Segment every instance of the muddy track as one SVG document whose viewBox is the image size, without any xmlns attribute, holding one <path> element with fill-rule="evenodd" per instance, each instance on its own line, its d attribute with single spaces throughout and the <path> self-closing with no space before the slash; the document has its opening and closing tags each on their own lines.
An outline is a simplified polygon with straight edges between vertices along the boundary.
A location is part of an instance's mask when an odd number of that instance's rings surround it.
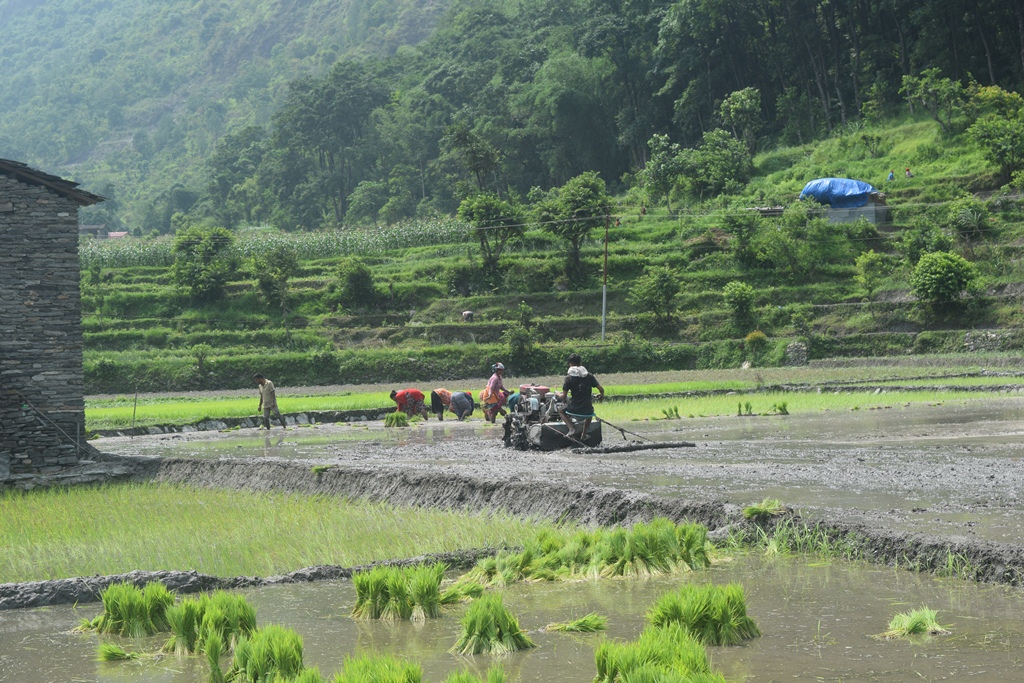
<svg viewBox="0 0 1024 683">
<path fill-rule="evenodd" d="M 658 517 L 703 523 L 719 539 L 731 530 L 743 530 L 749 539 L 758 535 L 737 506 L 721 500 L 690 501 L 665 498 L 629 490 L 557 483 L 518 475 L 483 477 L 437 470 L 339 465 L 315 474 L 308 462 L 125 457 L 110 459 L 119 481 L 170 483 L 205 488 L 305 493 L 384 502 L 391 504 L 472 511 L 501 510 L 521 517 L 578 522 L 587 525 L 630 524 Z M 846 521 L 838 510 L 835 518 L 801 518 L 789 515 L 782 520 L 808 525 L 856 558 L 920 571 L 949 572 L 981 581 L 1020 585 L 1024 582 L 1024 547 L 972 538 L 907 533 Z M 303 569 L 281 577 L 212 577 L 189 572 L 134 572 L 124 575 L 0 585 L 0 609 L 97 600 L 100 589 L 113 582 L 161 580 L 180 592 L 349 577 L 354 568 L 316 567 Z M 407 560 L 439 559 L 455 566 L 465 566 L 491 549 Z"/>
</svg>

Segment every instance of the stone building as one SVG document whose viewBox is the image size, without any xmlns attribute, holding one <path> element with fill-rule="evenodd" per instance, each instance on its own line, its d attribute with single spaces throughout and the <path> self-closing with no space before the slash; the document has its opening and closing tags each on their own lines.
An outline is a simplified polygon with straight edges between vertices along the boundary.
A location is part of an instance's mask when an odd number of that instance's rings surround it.
<svg viewBox="0 0 1024 683">
<path fill-rule="evenodd" d="M 78 251 L 78 207 L 96 204 L 105 198 L 77 188 L 77 184 L 9 160 L 0 159 L 0 486 L 31 486 L 38 482 L 72 481 L 79 464 L 94 452 L 85 442 L 84 417 L 83 344 L 80 298 L 80 271 Z"/>
</svg>

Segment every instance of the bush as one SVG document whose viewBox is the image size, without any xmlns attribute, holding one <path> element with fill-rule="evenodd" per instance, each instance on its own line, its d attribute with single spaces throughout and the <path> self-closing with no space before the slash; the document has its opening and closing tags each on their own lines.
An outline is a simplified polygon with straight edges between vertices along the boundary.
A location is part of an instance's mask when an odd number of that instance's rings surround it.
<svg viewBox="0 0 1024 683">
<path fill-rule="evenodd" d="M 723 298 L 731 313 L 737 325 L 745 326 L 750 323 L 755 294 L 754 288 L 744 282 L 734 281 L 725 285 L 723 289 Z"/>
<path fill-rule="evenodd" d="M 976 287 L 979 277 L 976 266 L 957 254 L 949 252 L 932 252 L 921 257 L 910 278 L 912 292 L 919 301 L 939 311 L 948 309 L 958 304 L 966 293 L 970 292 Z"/>
<path fill-rule="evenodd" d="M 325 297 L 325 304 L 334 311 L 339 307 L 349 311 L 365 312 L 377 308 L 379 301 L 379 297 L 371 270 L 362 260 L 355 258 L 347 258 L 342 261 L 338 269 L 336 280 L 329 285 Z"/>
<path fill-rule="evenodd" d="M 768 344 L 768 338 L 764 333 L 759 330 L 755 330 L 746 335 L 744 340 L 745 346 L 752 356 L 758 356 L 764 351 Z"/>
<path fill-rule="evenodd" d="M 225 283 L 234 278 L 237 270 L 237 260 L 232 250 L 235 238 L 231 232 L 223 228 L 206 228 L 192 226 L 177 235 L 174 244 L 175 259 L 172 272 L 175 283 L 189 293 L 190 299 L 194 302 L 210 302 L 222 297 Z"/>
<path fill-rule="evenodd" d="M 644 275 L 636 281 L 629 291 L 628 301 L 640 311 L 647 313 L 652 313 L 661 320 L 667 319 L 677 310 L 676 301 L 679 291 L 679 277 L 671 268 L 664 266 L 653 266 L 645 269 Z"/>
</svg>

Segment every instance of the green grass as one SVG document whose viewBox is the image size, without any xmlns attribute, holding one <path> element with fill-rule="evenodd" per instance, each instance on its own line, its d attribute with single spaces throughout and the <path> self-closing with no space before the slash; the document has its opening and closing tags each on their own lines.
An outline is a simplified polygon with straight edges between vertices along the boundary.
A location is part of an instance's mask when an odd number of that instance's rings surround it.
<svg viewBox="0 0 1024 683">
<path fill-rule="evenodd" d="M 711 584 L 700 585 L 686 584 L 677 591 L 662 596 L 647 614 L 647 622 L 658 629 L 674 624 L 681 626 L 702 643 L 710 645 L 737 645 L 746 640 L 760 636 L 761 632 L 752 618 L 747 615 L 746 597 L 742 585 L 734 583 L 722 586 Z"/>
<path fill-rule="evenodd" d="M 548 624 L 543 630 L 557 632 L 568 632 L 591 633 L 607 630 L 607 618 L 601 615 L 592 612 L 577 619 L 564 622 L 560 622 Z"/>
<path fill-rule="evenodd" d="M 886 631 L 879 636 L 888 639 L 904 638 L 909 636 L 926 634 L 931 635 L 947 634 L 950 632 L 937 623 L 937 611 L 924 607 L 911 611 L 897 614 L 892 618 Z"/>
<path fill-rule="evenodd" d="M 484 653 L 493 654 L 504 654 L 537 647 L 526 633 L 521 630 L 517 617 L 504 606 L 501 594 L 488 594 L 471 603 L 461 621 L 461 633 L 451 652 L 464 655 L 472 655 Z"/>
<path fill-rule="evenodd" d="M 122 573 L 136 569 L 194 570 L 218 576 L 273 575 L 317 564 L 351 566 L 386 559 L 485 546 L 518 546 L 530 541 L 541 530 L 553 527 L 494 513 L 476 514 L 394 507 L 366 502 L 348 502 L 329 497 L 197 489 L 149 484 L 0 492 L 0 583 Z"/>
<path fill-rule="evenodd" d="M 769 413 L 774 405 L 785 402 L 788 413 L 792 414 L 904 406 L 910 404 L 981 400 L 992 397 L 975 392 L 939 390 L 904 391 L 892 390 L 881 395 L 871 392 L 842 392 L 838 393 L 792 392 L 740 394 L 694 398 L 669 398 L 605 403 L 595 406 L 599 416 L 613 423 L 634 420 L 655 420 L 664 418 L 664 411 L 678 406 L 679 414 L 705 417 L 716 416 L 736 416 L 737 403 L 751 402 L 753 415 L 763 415 Z"/>
</svg>

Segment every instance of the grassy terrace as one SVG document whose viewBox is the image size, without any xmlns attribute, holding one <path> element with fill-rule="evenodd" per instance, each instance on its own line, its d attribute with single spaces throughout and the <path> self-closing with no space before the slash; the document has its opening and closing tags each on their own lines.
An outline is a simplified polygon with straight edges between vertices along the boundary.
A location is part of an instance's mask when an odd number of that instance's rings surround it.
<svg viewBox="0 0 1024 683">
<path fill-rule="evenodd" d="M 540 525 L 498 514 L 465 514 L 422 509 L 407 509 L 314 496 L 268 494 L 149 485 L 114 485 L 101 487 L 0 493 L 0 583 L 126 572 L 134 569 L 155 570 L 193 570 L 219 576 L 279 574 L 315 564 L 355 565 L 378 560 L 485 546 L 520 545 L 538 531 Z"/>
</svg>

